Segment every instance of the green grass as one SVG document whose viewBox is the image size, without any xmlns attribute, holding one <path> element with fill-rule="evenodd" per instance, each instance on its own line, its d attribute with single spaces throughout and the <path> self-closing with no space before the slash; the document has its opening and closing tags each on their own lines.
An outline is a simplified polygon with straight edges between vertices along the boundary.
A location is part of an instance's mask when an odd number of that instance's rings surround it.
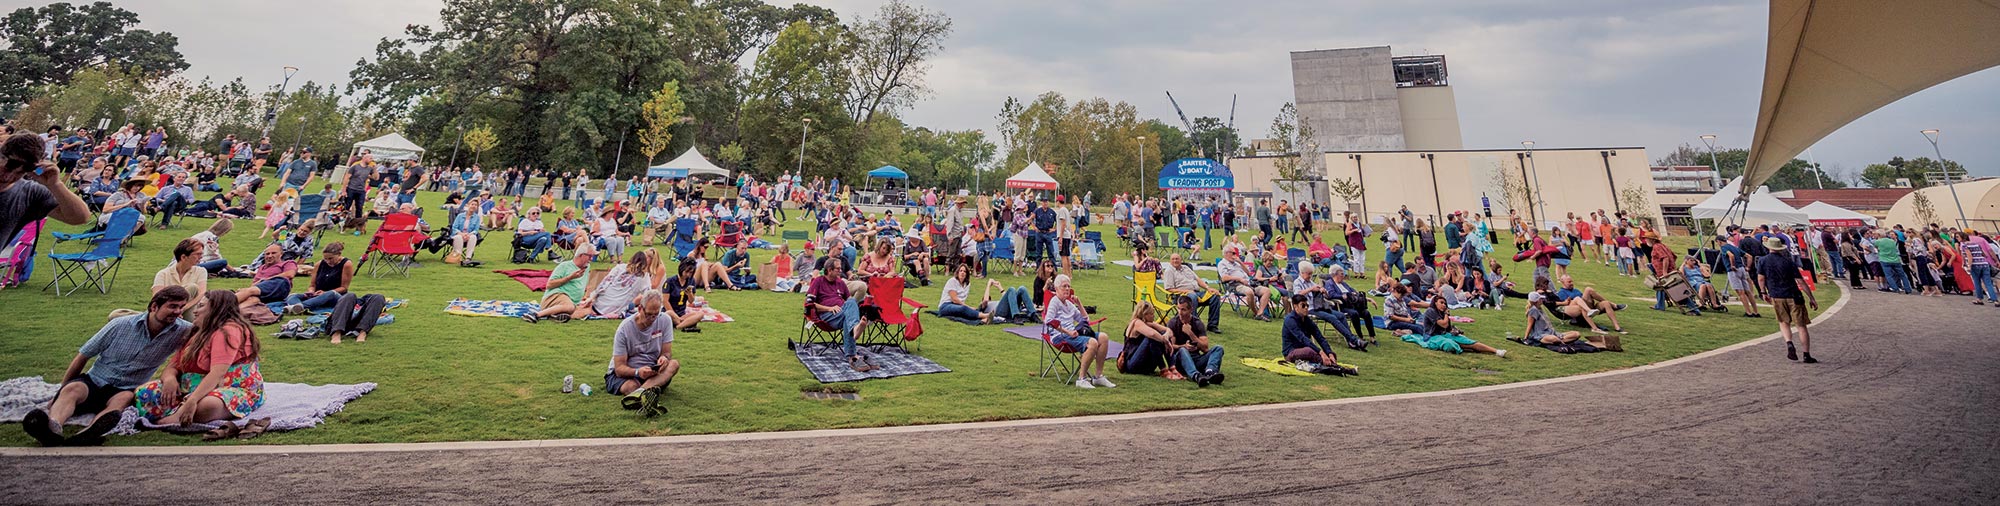
<svg viewBox="0 0 2000 506">
<path fill-rule="evenodd" d="M 436 255 L 425 255 L 412 277 L 356 278 L 355 290 L 411 300 L 365 344 L 268 339 L 275 326 L 257 329 L 266 338 L 262 368 L 268 382 L 330 383 L 377 382 L 380 386 L 316 429 L 264 435 L 255 444 L 354 443 L 614 437 L 908 425 L 1151 411 L 1423 392 L 1541 379 L 1629 367 L 1693 354 L 1772 332 L 1772 320 L 1740 318 L 1736 313 L 1696 318 L 1646 310 L 1652 292 L 1596 263 L 1580 262 L 1571 269 L 1580 282 L 1634 308 L 1622 314 L 1627 352 L 1566 356 L 1503 341 L 1502 333 L 1523 328 L 1522 301 L 1512 301 L 1505 311 L 1463 310 L 1478 322 L 1464 326 L 1475 339 L 1510 350 L 1509 358 L 1426 351 L 1383 334 L 1381 346 L 1368 353 L 1342 352 L 1342 361 L 1360 365 L 1360 377 L 1287 377 L 1243 367 L 1236 359 L 1279 355 L 1278 325 L 1224 315 L 1226 333 L 1214 339 L 1229 351 L 1227 385 L 1199 390 L 1191 383 L 1110 373 L 1119 388 L 1086 391 L 1035 376 L 1039 343 L 1003 333 L 998 326 L 971 327 L 929 317 L 921 352 L 954 372 L 857 383 L 861 401 L 814 401 L 801 398 L 801 387 L 815 382 L 785 347 L 786 339 L 798 335 L 800 294 L 715 291 L 711 303 L 736 318 L 736 323 L 704 325 L 705 333 L 678 335 L 674 350 L 685 366 L 665 401 L 672 412 L 653 420 L 620 409 L 614 396 L 560 394 L 560 379 L 567 374 L 600 387 L 615 321 L 528 324 L 512 319 L 448 316 L 441 310 L 454 297 L 535 301 L 537 294 L 490 270 L 516 267 L 504 261 L 506 233 L 497 233 L 480 252 L 488 267 L 468 269 L 442 265 Z M 9 352 L 0 356 L 0 377 L 39 375 L 55 381 L 78 347 L 114 308 L 143 308 L 150 279 L 175 242 L 207 226 L 207 220 L 190 220 L 172 230 L 156 230 L 138 239 L 110 295 L 85 292 L 59 299 L 37 289 L 53 271 L 44 257 L 31 288 L 0 291 L 0 334 Z M 1113 266 L 1107 271 L 1078 271 L 1079 297 L 1110 318 L 1102 328 L 1122 329 L 1129 315 L 1129 269 Z M 240 263 L 263 244 L 250 221 L 224 239 L 224 255 Z M 122 445 L 195 444 L 195 438 L 152 432 L 111 441 Z M 0 445 L 29 445 L 29 438 L 17 430 L 0 430 Z M 928 303 L 937 300 L 940 287 L 912 289 L 910 297 Z M 328 235 L 358 253 L 367 238 Z M 1830 305 L 1839 289 L 1822 284 L 1818 299 Z M 212 288 L 242 288 L 246 280 L 213 280 Z M 434 210 L 442 194 L 422 193 L 419 202 Z M 1009 287 L 1030 281 L 996 272 Z M 1108 258 L 1126 258 L 1124 249 L 1114 244 Z M 1519 282 L 1530 269 L 1508 265 Z"/>
</svg>

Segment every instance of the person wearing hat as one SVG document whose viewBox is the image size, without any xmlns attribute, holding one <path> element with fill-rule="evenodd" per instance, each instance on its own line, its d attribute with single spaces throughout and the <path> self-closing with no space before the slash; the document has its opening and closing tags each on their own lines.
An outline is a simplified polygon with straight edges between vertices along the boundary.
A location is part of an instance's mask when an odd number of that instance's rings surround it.
<svg viewBox="0 0 2000 506">
<path fill-rule="evenodd" d="M 1788 360 L 1799 360 L 1798 354 L 1803 354 L 1803 363 L 1818 363 L 1810 353 L 1808 326 L 1810 322 L 1807 308 L 1818 310 L 1817 301 L 1802 275 L 1798 263 L 1786 251 L 1787 247 L 1783 240 L 1773 237 L 1764 239 L 1764 246 L 1772 253 L 1757 260 L 1756 269 L 1764 285 L 1766 301 L 1772 304 L 1779 327 L 1779 332 L 1786 342 Z M 1796 350 L 1794 344 L 1794 328 L 1796 332 Z"/>
<path fill-rule="evenodd" d="M 143 188 L 149 184 L 149 179 L 142 177 L 135 177 L 125 180 L 120 186 L 119 191 L 108 197 L 102 207 L 98 220 L 100 224 L 108 223 L 113 212 L 129 207 L 137 209 L 143 213 L 149 212 L 150 200 L 142 194 Z"/>
</svg>

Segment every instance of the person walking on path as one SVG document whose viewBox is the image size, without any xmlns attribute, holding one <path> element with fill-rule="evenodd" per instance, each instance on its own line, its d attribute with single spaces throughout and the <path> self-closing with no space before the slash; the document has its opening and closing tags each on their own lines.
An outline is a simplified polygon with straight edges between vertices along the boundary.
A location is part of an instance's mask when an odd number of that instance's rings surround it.
<svg viewBox="0 0 2000 506">
<path fill-rule="evenodd" d="M 1783 241 L 1773 237 L 1764 239 L 1764 246 L 1772 253 L 1759 258 L 1756 265 L 1759 276 L 1765 284 L 1764 293 L 1767 302 L 1771 304 L 1777 320 L 1780 334 L 1786 342 L 1786 356 L 1788 360 L 1799 360 L 1798 355 L 1803 354 L 1803 362 L 1809 364 L 1818 362 L 1810 353 L 1808 326 L 1810 322 L 1807 307 L 1817 311 L 1818 307 L 1816 299 L 1801 275 L 1799 266 L 1790 255 L 1782 254 L 1787 247 Z M 1794 330 L 1796 330 L 1796 349 L 1794 345 Z"/>
</svg>

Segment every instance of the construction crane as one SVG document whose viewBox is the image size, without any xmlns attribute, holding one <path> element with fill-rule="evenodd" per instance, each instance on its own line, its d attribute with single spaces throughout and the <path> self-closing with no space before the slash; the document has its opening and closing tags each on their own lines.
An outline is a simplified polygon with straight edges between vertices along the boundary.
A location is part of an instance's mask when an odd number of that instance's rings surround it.
<svg viewBox="0 0 2000 506">
<path fill-rule="evenodd" d="M 1183 122 L 1190 143 L 1198 152 L 1201 147 L 1197 144 L 1194 136 L 1195 130 L 1191 123 L 1178 104 L 1169 90 L 1166 94 L 1175 110 L 1179 118 Z"/>
<path fill-rule="evenodd" d="M 1199 145 L 1195 137 L 1196 130 L 1169 90 L 1166 94 L 1175 110 L 1178 117 L 1182 121 L 1187 133 L 1190 144 L 1197 152 L 1203 151 L 1203 147 Z M 1237 103 L 1237 95 L 1233 95 L 1227 125 L 1227 130 L 1234 133 L 1234 115 Z M 1215 152 L 1215 156 L 1226 158 L 1228 153 L 1220 148 L 1219 144 L 1220 138 L 1217 138 L 1217 145 L 1211 147 Z M 1206 156 L 1206 154 L 1198 153 L 1198 155 Z"/>
</svg>

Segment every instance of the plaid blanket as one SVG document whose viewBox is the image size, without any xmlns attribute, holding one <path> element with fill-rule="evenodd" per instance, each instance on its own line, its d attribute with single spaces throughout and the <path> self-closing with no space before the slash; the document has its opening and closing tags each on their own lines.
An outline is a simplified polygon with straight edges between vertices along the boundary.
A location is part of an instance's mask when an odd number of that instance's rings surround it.
<svg viewBox="0 0 2000 506">
<path fill-rule="evenodd" d="M 474 300 L 459 298 L 448 302 L 445 313 L 463 316 L 486 317 L 519 318 L 524 315 L 536 313 L 541 309 L 538 302 L 490 300 Z M 698 308 L 707 311 L 702 321 L 712 323 L 727 323 L 735 321 L 732 317 L 715 310 L 704 308 Z M 590 316 L 587 320 L 616 319 L 600 316 Z"/>
<path fill-rule="evenodd" d="M 793 351 L 800 362 L 822 383 L 833 383 L 921 374 L 950 372 L 950 370 L 928 359 L 891 346 L 860 346 L 856 351 L 877 369 L 864 373 L 854 371 L 838 345 L 815 344 L 800 344 Z"/>
</svg>

